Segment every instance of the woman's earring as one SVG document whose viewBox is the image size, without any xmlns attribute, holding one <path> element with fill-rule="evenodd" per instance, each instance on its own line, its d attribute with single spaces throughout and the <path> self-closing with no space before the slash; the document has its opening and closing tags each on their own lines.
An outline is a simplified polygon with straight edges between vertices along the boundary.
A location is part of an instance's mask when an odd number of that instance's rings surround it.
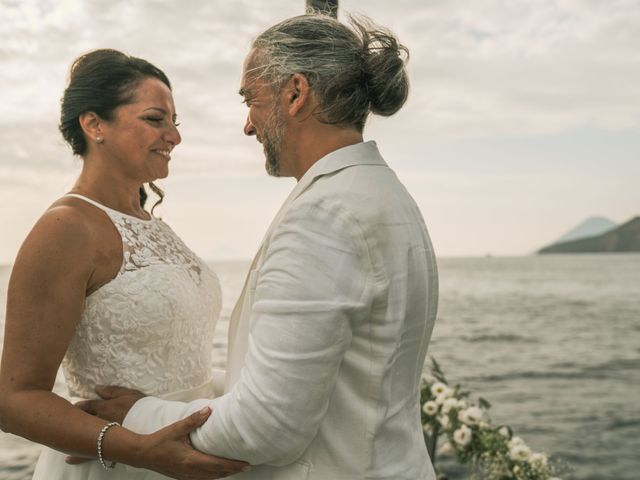
<svg viewBox="0 0 640 480">
<path fill-rule="evenodd" d="M 104 140 L 101 136 L 97 136 L 95 139 L 95 142 L 98 144 L 100 144 L 104 142 Z"/>
</svg>

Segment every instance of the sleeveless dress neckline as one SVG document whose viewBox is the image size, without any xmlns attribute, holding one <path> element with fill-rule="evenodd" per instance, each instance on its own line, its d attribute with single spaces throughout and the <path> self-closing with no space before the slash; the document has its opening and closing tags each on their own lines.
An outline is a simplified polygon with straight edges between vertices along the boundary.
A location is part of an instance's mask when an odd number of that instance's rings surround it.
<svg viewBox="0 0 640 480">
<path fill-rule="evenodd" d="M 158 218 L 151 215 L 149 219 L 143 219 L 134 215 L 128 214 L 115 209 L 113 209 L 97 201 L 83 195 L 75 193 L 68 193 L 63 196 L 67 197 L 71 197 L 81 199 L 91 204 L 104 211 L 111 212 L 124 217 L 136 220 L 143 222 L 152 222 Z"/>
</svg>

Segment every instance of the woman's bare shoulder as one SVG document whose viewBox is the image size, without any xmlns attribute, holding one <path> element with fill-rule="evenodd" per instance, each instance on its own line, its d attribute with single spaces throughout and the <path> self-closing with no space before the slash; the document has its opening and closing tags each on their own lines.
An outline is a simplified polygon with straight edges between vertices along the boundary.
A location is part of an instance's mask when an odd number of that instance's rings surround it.
<svg viewBox="0 0 640 480">
<path fill-rule="evenodd" d="M 95 256 L 106 250 L 110 250 L 119 245 L 120 239 L 114 226 L 105 213 L 99 209 L 81 200 L 68 197 L 64 197 L 55 201 L 39 218 L 26 238 L 20 250 L 16 263 L 22 258 L 27 257 L 29 262 L 34 261 L 44 261 L 52 266 L 71 260 L 87 265 L 94 263 Z"/>
</svg>

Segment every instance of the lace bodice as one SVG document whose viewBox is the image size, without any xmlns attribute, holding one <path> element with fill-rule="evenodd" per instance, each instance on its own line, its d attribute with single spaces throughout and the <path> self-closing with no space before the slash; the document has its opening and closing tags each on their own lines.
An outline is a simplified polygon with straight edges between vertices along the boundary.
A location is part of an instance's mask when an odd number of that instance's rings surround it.
<svg viewBox="0 0 640 480">
<path fill-rule="evenodd" d="M 121 235 L 123 246 L 123 263 L 116 277 L 86 298 L 85 308 L 62 364 L 70 395 L 74 397 L 95 398 L 95 384 L 116 385 L 139 389 L 147 394 L 161 396 L 201 386 L 210 380 L 214 329 L 221 309 L 221 291 L 217 277 L 177 236 L 161 219 L 143 220 L 115 211 L 79 195 L 68 194 L 86 201 L 105 211 Z"/>
</svg>

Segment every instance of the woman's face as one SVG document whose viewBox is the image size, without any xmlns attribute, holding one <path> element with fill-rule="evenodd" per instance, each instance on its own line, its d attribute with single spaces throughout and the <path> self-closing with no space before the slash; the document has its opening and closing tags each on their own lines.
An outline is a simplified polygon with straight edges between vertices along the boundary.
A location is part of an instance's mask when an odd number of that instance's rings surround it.
<svg viewBox="0 0 640 480">
<path fill-rule="evenodd" d="M 104 142 L 101 146 L 114 167 L 121 169 L 121 173 L 126 177 L 143 183 L 166 177 L 169 172 L 168 165 L 172 149 L 182 141 L 175 123 L 176 118 L 175 107 L 170 89 L 161 81 L 155 78 L 146 78 L 139 83 L 134 92 L 134 102 L 116 108 L 112 121 L 103 122 L 103 132 Z"/>
</svg>

